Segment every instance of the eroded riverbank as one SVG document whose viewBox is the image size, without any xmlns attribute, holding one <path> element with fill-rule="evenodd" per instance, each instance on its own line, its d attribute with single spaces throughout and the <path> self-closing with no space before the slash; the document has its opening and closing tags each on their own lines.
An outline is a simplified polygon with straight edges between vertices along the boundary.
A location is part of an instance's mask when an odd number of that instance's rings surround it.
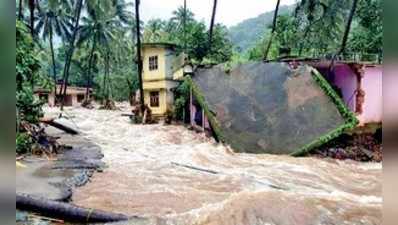
<svg viewBox="0 0 398 225">
<path fill-rule="evenodd" d="M 107 167 L 102 173 L 95 173 L 88 184 L 74 191 L 73 202 L 77 205 L 130 215 L 136 215 L 159 218 L 149 223 L 156 224 L 164 222 L 169 224 L 301 224 L 381 224 L 382 190 L 381 177 L 382 167 L 380 163 L 364 163 L 312 158 L 294 158 L 286 156 L 241 154 L 233 153 L 230 149 L 184 127 L 175 125 L 132 125 L 127 117 L 122 117 L 121 113 L 128 111 L 128 107 L 124 106 L 121 111 L 88 110 L 81 108 L 69 108 L 65 111 L 82 132 L 83 136 L 101 147 Z M 57 108 L 46 109 L 48 115 L 57 114 Z"/>
</svg>

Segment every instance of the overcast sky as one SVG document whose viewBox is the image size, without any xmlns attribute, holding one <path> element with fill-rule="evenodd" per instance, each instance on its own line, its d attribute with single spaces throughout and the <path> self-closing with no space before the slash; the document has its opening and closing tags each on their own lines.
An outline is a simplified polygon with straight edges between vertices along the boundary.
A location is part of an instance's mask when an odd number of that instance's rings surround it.
<svg viewBox="0 0 398 225">
<path fill-rule="evenodd" d="M 277 0 L 218 0 L 216 22 L 220 22 L 229 27 L 230 26 L 235 25 L 243 20 L 255 17 L 262 13 L 274 10 Z M 154 18 L 169 19 L 173 11 L 179 6 L 183 6 L 183 0 L 141 0 L 140 11 L 141 18 L 145 23 L 150 19 Z M 187 0 L 187 6 L 195 15 L 196 19 L 203 20 L 208 24 L 211 16 L 213 0 Z M 281 0 L 281 5 L 287 5 L 295 3 L 297 0 Z M 135 0 L 127 0 L 131 2 Z"/>
</svg>

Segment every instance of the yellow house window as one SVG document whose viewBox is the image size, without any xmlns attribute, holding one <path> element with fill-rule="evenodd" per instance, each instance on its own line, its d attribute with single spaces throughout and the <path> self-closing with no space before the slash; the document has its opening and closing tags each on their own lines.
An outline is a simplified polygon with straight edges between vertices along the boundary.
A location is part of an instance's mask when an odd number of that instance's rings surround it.
<svg viewBox="0 0 398 225">
<path fill-rule="evenodd" d="M 154 92 L 150 92 L 150 107 L 159 107 L 159 92 L 157 91 L 152 91 Z"/>
<path fill-rule="evenodd" d="M 158 56 L 150 56 L 149 59 L 149 69 L 150 71 L 157 70 L 158 68 Z"/>
</svg>

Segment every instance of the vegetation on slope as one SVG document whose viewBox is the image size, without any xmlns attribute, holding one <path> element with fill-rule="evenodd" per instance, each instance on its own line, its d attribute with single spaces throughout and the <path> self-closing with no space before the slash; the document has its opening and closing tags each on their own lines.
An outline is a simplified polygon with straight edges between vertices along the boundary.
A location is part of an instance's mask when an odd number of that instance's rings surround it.
<svg viewBox="0 0 398 225">
<path fill-rule="evenodd" d="M 249 49 L 255 46 L 255 45 L 263 36 L 265 31 L 272 22 L 274 12 L 272 11 L 261 14 L 256 17 L 245 20 L 236 25 L 229 28 L 229 36 L 231 40 L 238 52 L 244 52 Z M 279 10 L 279 15 L 287 15 L 291 14 L 294 10 L 295 6 L 291 5 L 289 6 L 281 6 Z"/>
</svg>

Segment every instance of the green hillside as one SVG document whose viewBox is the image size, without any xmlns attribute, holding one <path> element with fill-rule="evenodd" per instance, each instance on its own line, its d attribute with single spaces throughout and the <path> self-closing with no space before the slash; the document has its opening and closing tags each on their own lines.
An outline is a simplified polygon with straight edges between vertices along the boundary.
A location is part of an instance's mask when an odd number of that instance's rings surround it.
<svg viewBox="0 0 398 225">
<path fill-rule="evenodd" d="M 229 28 L 229 33 L 232 43 L 238 48 L 244 51 L 254 46 L 257 41 L 261 39 L 262 35 L 267 27 L 272 23 L 274 11 L 270 11 L 272 12 L 267 12 L 259 15 L 259 16 L 245 20 L 236 25 Z M 296 5 L 290 5 L 288 6 L 282 6 L 281 5 L 279 15 L 287 14 L 292 13 Z"/>
</svg>

